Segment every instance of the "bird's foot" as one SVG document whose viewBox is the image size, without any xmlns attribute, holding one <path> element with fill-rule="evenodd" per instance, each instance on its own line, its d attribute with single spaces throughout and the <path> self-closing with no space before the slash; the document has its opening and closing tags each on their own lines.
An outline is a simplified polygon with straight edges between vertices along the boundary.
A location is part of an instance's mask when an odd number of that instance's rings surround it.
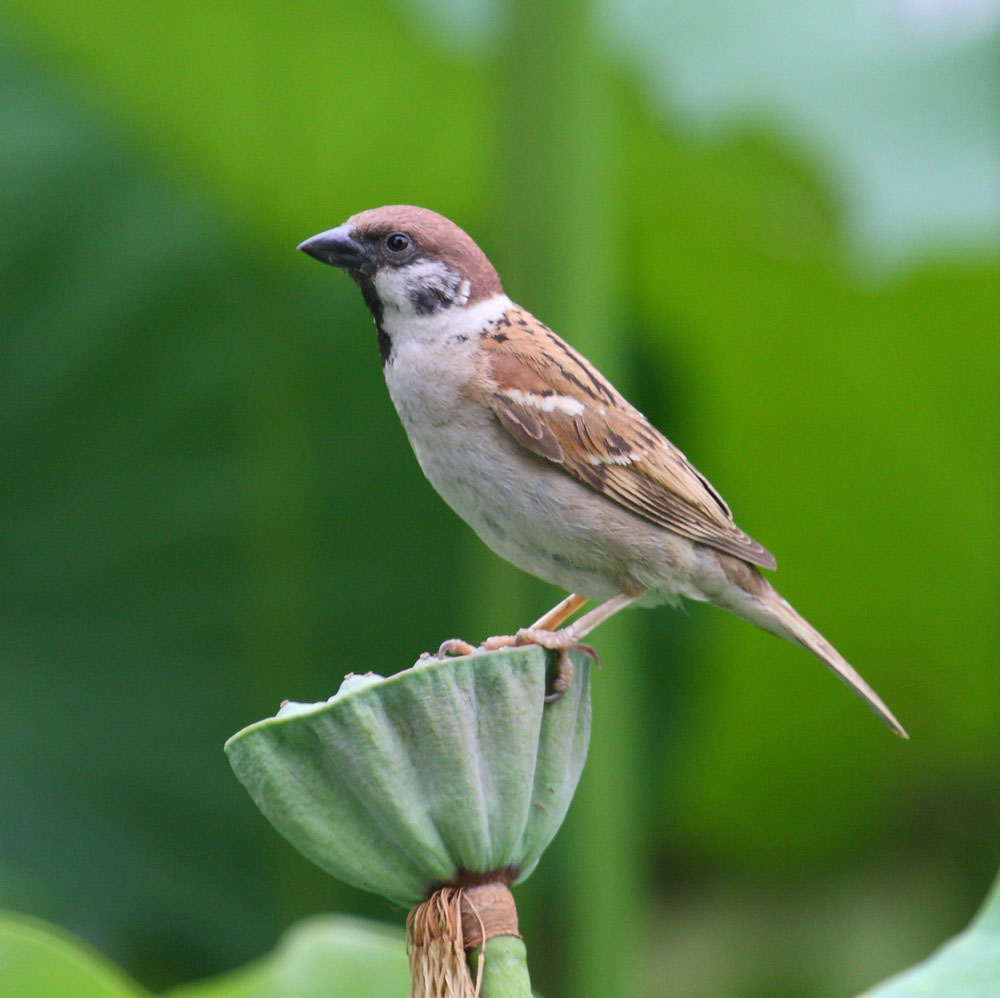
<svg viewBox="0 0 1000 998">
<path fill-rule="evenodd" d="M 564 650 L 574 646 L 577 642 L 575 636 L 569 628 L 558 630 L 547 630 L 539 628 L 532 627 L 520 629 L 515 636 L 515 643 L 519 646 L 534 644 L 550 650 Z"/>
<path fill-rule="evenodd" d="M 473 654 L 477 649 L 463 639 L 454 638 L 443 641 L 436 654 L 437 659 L 454 656 L 461 656 Z"/>
<path fill-rule="evenodd" d="M 550 703 L 560 698 L 569 688 L 575 671 L 568 651 L 577 650 L 588 656 L 596 665 L 600 666 L 600 659 L 596 651 L 590 646 L 579 642 L 571 628 L 554 631 L 532 628 L 520 629 L 515 637 L 517 646 L 534 644 L 557 652 L 556 670 L 549 692 L 545 697 L 545 702 Z"/>
<path fill-rule="evenodd" d="M 590 646 L 579 641 L 572 627 L 554 631 L 532 628 L 526 628 L 519 630 L 516 636 L 516 644 L 520 646 L 532 644 L 536 644 L 546 649 L 559 651 L 570 650 L 579 650 L 590 658 L 596 665 L 600 666 L 600 658 L 596 651 Z"/>
<path fill-rule="evenodd" d="M 481 647 L 487 651 L 491 651 L 509 647 L 513 647 L 518 644 L 516 635 L 497 635 L 486 638 Z"/>
<path fill-rule="evenodd" d="M 487 638 L 480 647 L 483 651 L 491 651 L 512 647 L 519 647 L 534 644 L 557 652 L 555 676 L 544 699 L 547 704 L 559 699 L 569 688 L 575 671 L 568 651 L 577 650 L 587 655 L 596 665 L 600 666 L 600 659 L 596 651 L 590 646 L 579 642 L 570 628 L 554 631 L 535 628 L 523 628 L 514 635 L 498 635 Z M 436 654 L 437 658 L 468 655 L 480 650 L 461 639 L 448 639 L 442 643 Z"/>
<path fill-rule="evenodd" d="M 544 697 L 544 703 L 549 704 L 561 698 L 569 689 L 575 674 L 575 669 L 567 649 L 559 649 L 557 653 L 555 674 L 552 679 L 549 690 Z"/>
</svg>

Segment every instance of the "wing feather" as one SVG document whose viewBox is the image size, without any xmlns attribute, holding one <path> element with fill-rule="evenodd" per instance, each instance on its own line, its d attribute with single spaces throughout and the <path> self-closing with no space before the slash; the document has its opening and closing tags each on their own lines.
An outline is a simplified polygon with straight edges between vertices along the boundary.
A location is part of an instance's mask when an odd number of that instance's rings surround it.
<svg viewBox="0 0 1000 998">
<path fill-rule="evenodd" d="M 523 446 L 554 463 L 624 507 L 676 533 L 765 568 L 775 568 L 774 556 L 735 525 L 730 509 L 702 474 L 577 352 L 527 312 L 515 306 L 482 337 L 490 386 L 489 401 L 501 425 Z"/>
</svg>

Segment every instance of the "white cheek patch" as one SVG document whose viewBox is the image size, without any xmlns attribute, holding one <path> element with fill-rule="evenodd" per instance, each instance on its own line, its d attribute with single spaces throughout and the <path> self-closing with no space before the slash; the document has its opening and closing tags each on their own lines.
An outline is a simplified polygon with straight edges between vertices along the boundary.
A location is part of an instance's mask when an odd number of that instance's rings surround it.
<svg viewBox="0 0 1000 998">
<path fill-rule="evenodd" d="M 586 407 L 576 399 L 567 396 L 555 394 L 543 395 L 514 388 L 505 388 L 504 393 L 513 401 L 523 406 L 532 408 L 544 412 L 559 412 L 571 416 L 577 416 L 583 414 Z"/>
<path fill-rule="evenodd" d="M 373 283 L 380 299 L 384 306 L 393 306 L 398 307 L 408 299 L 407 289 L 408 281 L 402 270 L 387 268 L 383 268 L 376 272 L 373 279 Z"/>
<path fill-rule="evenodd" d="M 432 259 L 419 259 L 405 266 L 380 268 L 374 276 L 373 283 L 380 299 L 385 307 L 414 314 L 424 314 L 454 305 L 463 305 L 467 302 L 471 288 L 470 283 L 441 261 Z"/>
</svg>

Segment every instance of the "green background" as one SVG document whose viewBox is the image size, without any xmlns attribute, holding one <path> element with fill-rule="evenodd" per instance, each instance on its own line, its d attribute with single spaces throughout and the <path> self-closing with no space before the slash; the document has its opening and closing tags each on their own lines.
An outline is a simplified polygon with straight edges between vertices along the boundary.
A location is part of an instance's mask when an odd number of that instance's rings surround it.
<svg viewBox="0 0 1000 998">
<path fill-rule="evenodd" d="M 327 697 L 347 671 L 393 672 L 453 634 L 476 640 L 528 623 L 560 595 L 494 559 L 424 483 L 382 386 L 371 323 L 351 282 L 293 252 L 298 241 L 376 203 L 420 203 L 456 218 L 494 259 L 511 295 L 588 353 L 721 489 L 743 527 L 777 554 L 779 587 L 863 672 L 910 730 L 912 742 L 897 741 L 808 656 L 711 609 L 634 611 L 598 630 L 592 755 L 565 827 L 518 896 L 535 984 L 548 995 L 822 995 L 854 992 L 915 961 L 969 920 L 997 866 L 998 721 L 995 424 L 998 354 L 996 20 L 905 15 L 908 4 L 839 9 L 824 3 L 674 3 L 556 4 L 176 2 L 8 0 L 0 19 L 0 903 L 73 930 L 153 990 L 237 966 L 270 949 L 289 923 L 312 912 L 363 914 L 401 925 L 405 912 L 325 878 L 269 828 L 230 773 L 221 742 L 283 700 Z"/>
</svg>

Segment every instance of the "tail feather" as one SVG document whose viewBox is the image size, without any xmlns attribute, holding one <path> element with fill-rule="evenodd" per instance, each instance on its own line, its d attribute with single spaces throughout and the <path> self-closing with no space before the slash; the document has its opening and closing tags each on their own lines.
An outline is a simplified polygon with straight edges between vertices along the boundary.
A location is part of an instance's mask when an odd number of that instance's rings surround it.
<svg viewBox="0 0 1000 998">
<path fill-rule="evenodd" d="M 741 608 L 742 612 L 760 626 L 803 647 L 814 655 L 859 696 L 880 719 L 894 732 L 903 738 L 909 738 L 907 732 L 878 695 L 861 676 L 819 632 L 802 617 L 774 590 L 769 585 L 767 592 L 756 594 L 753 598 L 757 612 L 752 614 Z"/>
</svg>

